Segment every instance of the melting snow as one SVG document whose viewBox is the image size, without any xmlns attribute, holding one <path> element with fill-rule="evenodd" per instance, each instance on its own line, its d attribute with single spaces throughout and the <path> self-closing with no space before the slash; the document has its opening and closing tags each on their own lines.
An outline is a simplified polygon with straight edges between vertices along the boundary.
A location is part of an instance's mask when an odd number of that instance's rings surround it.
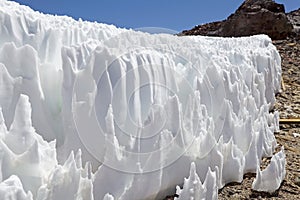
<svg viewBox="0 0 300 200">
<path fill-rule="evenodd" d="M 280 186 L 284 178 L 286 173 L 285 166 L 286 164 L 285 159 L 284 148 L 282 147 L 281 151 L 276 154 L 271 158 L 271 162 L 269 166 L 267 166 L 267 168 L 262 171 L 261 172 L 259 168 L 257 171 L 256 178 L 253 183 L 252 188 L 255 190 L 261 191 L 272 192 L 276 191 Z"/>
<path fill-rule="evenodd" d="M 218 189 L 230 182 L 241 182 L 246 172 L 257 172 L 257 178 L 253 185 L 254 189 L 270 191 L 276 190 L 284 178 L 285 162 L 283 151 L 275 155 L 267 169 L 259 172 L 261 157 L 272 156 L 276 145 L 274 131 L 278 131 L 278 113 L 268 113 L 275 103 L 275 93 L 279 91 L 281 75 L 280 57 L 269 37 L 262 35 L 240 38 L 183 37 L 161 34 L 155 35 L 118 28 L 110 25 L 80 21 L 76 21 L 68 17 L 46 15 L 33 11 L 29 8 L 10 1 L 0 0 L 0 108 L 0 148 L 1 174 L 0 193 L 1 199 L 37 199 L 41 200 L 78 199 L 160 199 L 169 194 L 177 193 L 180 199 L 216 199 Z"/>
</svg>

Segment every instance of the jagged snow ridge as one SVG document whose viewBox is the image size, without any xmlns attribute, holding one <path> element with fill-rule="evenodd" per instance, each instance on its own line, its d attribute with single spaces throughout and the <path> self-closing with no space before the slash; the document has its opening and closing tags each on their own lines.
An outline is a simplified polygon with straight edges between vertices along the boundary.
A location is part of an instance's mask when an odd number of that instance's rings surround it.
<svg viewBox="0 0 300 200">
<path fill-rule="evenodd" d="M 257 172 L 256 177 L 252 185 L 252 189 L 259 191 L 272 192 L 276 191 L 280 186 L 285 177 L 286 171 L 285 167 L 286 163 L 284 149 L 284 147 L 282 147 L 280 152 L 276 153 L 271 159 L 271 161 L 267 168 L 261 171 L 259 170 L 261 169 L 257 169 Z"/>
<path fill-rule="evenodd" d="M 30 191 L 27 194 L 24 190 L 21 182 L 18 176 L 12 175 L 7 179 L 1 182 L 0 185 L 0 199 L 6 199 L 27 200 L 31 200 L 33 199 L 32 195 Z"/>
<path fill-rule="evenodd" d="M 216 184 L 216 180 L 217 178 L 216 173 L 211 172 L 210 168 L 209 167 L 208 172 L 204 183 L 202 184 L 200 179 L 196 171 L 196 168 L 195 163 L 192 162 L 191 164 L 189 178 L 185 178 L 184 181 L 183 189 L 182 189 L 178 186 L 175 188 L 177 189 L 176 194 L 180 196 L 174 200 L 178 200 L 195 199 L 201 200 L 210 199 L 217 199 L 218 193 L 218 188 Z"/>
<path fill-rule="evenodd" d="M 1 169 L 2 187 L 0 187 L 4 191 L 5 187 L 11 186 L 12 191 L 17 191 L 23 189 L 22 182 L 25 191 L 30 191 L 26 196 L 24 192 L 18 193 L 16 199 L 25 199 L 25 197 L 32 200 L 32 195 L 38 199 L 88 199 L 93 199 L 92 190 L 92 177 L 91 168 L 88 164 L 82 169 L 81 154 L 80 149 L 75 158 L 72 151 L 69 158 L 63 166 L 57 164 L 55 142 L 46 143 L 35 131 L 31 124 L 31 108 L 27 96 L 21 95 L 16 107 L 15 116 L 10 130 L 7 131 L 3 118 L 2 111 L 0 111 L 0 116 L 1 138 L 0 143 L 1 159 L 0 157 Z M 6 197 L 0 199 L 8 199 L 10 192 Z M 6 196 L 5 191 L 2 195 Z"/>
<path fill-rule="evenodd" d="M 272 155 L 276 144 L 273 132 L 278 130 L 278 113 L 269 113 L 275 102 L 275 93 L 279 91 L 281 74 L 280 56 L 268 37 L 263 35 L 243 38 L 180 37 L 165 35 L 152 35 L 118 28 L 104 24 L 76 21 L 70 18 L 47 15 L 35 12 L 28 8 L 9 1 L 0 0 L 0 103 L 3 115 L 0 121 L 2 162 L 2 181 L 14 174 L 18 175 L 26 192 L 30 189 L 35 199 L 158 199 L 174 192 L 174 188 L 188 176 L 188 170 L 191 164 L 190 178 L 185 181 L 182 191 L 177 189 L 183 198 L 188 198 L 192 180 L 197 181 L 197 191 L 205 191 L 203 195 L 214 197 L 217 189 L 232 181 L 241 182 L 244 173 L 257 171 L 262 157 Z M 97 126 L 93 122 L 96 118 L 101 129 L 100 134 Z M 21 168 L 15 167 L 14 161 L 22 163 Z M 56 151 L 54 142 L 47 143 L 38 134 L 48 141 L 56 140 Z M 27 142 L 21 144 L 20 138 L 25 138 Z M 282 180 L 282 174 L 278 173 L 278 180 Z M 82 162 L 92 162 L 82 167 Z M 78 152 L 74 158 L 73 150 Z M 35 171 L 26 169 L 34 167 Z M 32 118 L 29 102 L 32 107 Z"/>
<path fill-rule="evenodd" d="M 93 175 L 90 170 L 92 168 L 87 164 L 83 169 L 81 158 L 81 151 L 79 150 L 74 158 L 74 155 L 72 151 L 70 155 L 63 166 L 58 165 L 50 174 L 48 182 L 40 187 L 37 196 L 37 200 L 65 199 L 74 199 L 78 200 L 85 199 L 89 199 L 93 200 L 93 190 L 92 177 Z"/>
<path fill-rule="evenodd" d="M 12 175 L 16 175 L 20 178 L 25 190 L 30 191 L 35 195 L 41 184 L 45 183 L 49 174 L 57 164 L 56 157 L 55 142 L 51 142 L 49 143 L 43 140 L 41 136 L 37 134 L 31 124 L 31 108 L 27 96 L 21 95 L 16 106 L 14 119 L 8 132 L 3 119 L 2 111 L 0 114 L 0 124 L 2 132 L 1 133 L 0 147 L 1 153 L 0 160 L 2 165 L 1 170 L 1 177 L 3 181 Z"/>
</svg>

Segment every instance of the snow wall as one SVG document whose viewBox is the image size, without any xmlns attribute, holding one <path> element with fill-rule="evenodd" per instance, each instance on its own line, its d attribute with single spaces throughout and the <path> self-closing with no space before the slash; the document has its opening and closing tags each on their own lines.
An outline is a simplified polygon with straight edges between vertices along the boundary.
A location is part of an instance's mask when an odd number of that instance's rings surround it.
<svg viewBox="0 0 300 200">
<path fill-rule="evenodd" d="M 277 144 L 273 132 L 278 130 L 278 113 L 269 113 L 275 102 L 274 94 L 280 90 L 281 70 L 281 59 L 269 37 L 263 35 L 241 38 L 184 37 L 163 34 L 155 35 L 120 28 L 110 25 L 74 20 L 68 17 L 45 15 L 13 2 L 0 0 L 0 164 L 0 198 L 52 200 L 67 199 L 87 200 L 92 199 L 161 199 L 176 192 L 180 199 L 216 199 L 218 190 L 230 182 L 241 182 L 245 173 L 250 172 L 259 173 L 253 187 L 259 190 L 273 191 L 278 188 L 285 174 L 284 166 L 285 162 L 283 151 L 272 159 L 272 168 L 275 173 L 276 180 L 269 188 L 270 173 L 260 171 L 260 162 L 263 157 L 271 157 Z"/>
</svg>

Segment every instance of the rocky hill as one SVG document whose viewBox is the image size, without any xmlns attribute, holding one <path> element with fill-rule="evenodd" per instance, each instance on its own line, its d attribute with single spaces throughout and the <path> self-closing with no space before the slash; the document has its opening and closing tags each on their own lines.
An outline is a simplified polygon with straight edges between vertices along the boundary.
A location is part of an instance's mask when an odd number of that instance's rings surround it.
<svg viewBox="0 0 300 200">
<path fill-rule="evenodd" d="M 286 39 L 288 37 L 292 37 L 299 36 L 300 20 L 300 9 L 289 13 L 285 13 L 285 9 L 283 4 L 279 4 L 271 0 L 246 0 L 238 9 L 225 20 L 206 24 L 197 26 L 190 30 L 186 30 L 178 35 L 206 35 L 210 36 L 233 37 L 246 36 L 260 34 L 267 34 L 274 40 Z"/>
</svg>

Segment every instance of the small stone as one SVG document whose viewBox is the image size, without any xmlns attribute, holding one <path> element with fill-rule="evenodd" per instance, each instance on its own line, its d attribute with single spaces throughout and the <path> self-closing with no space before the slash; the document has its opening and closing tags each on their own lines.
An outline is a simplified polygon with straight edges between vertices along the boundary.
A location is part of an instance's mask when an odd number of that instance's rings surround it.
<svg viewBox="0 0 300 200">
<path fill-rule="evenodd" d="M 300 178 L 298 177 L 296 177 L 295 182 L 296 185 L 300 186 Z"/>
<path fill-rule="evenodd" d="M 300 137 L 300 134 L 298 133 L 293 133 L 291 134 L 295 137 Z"/>
<path fill-rule="evenodd" d="M 286 45 L 291 46 L 295 46 L 297 44 L 295 43 L 289 43 Z"/>
</svg>

